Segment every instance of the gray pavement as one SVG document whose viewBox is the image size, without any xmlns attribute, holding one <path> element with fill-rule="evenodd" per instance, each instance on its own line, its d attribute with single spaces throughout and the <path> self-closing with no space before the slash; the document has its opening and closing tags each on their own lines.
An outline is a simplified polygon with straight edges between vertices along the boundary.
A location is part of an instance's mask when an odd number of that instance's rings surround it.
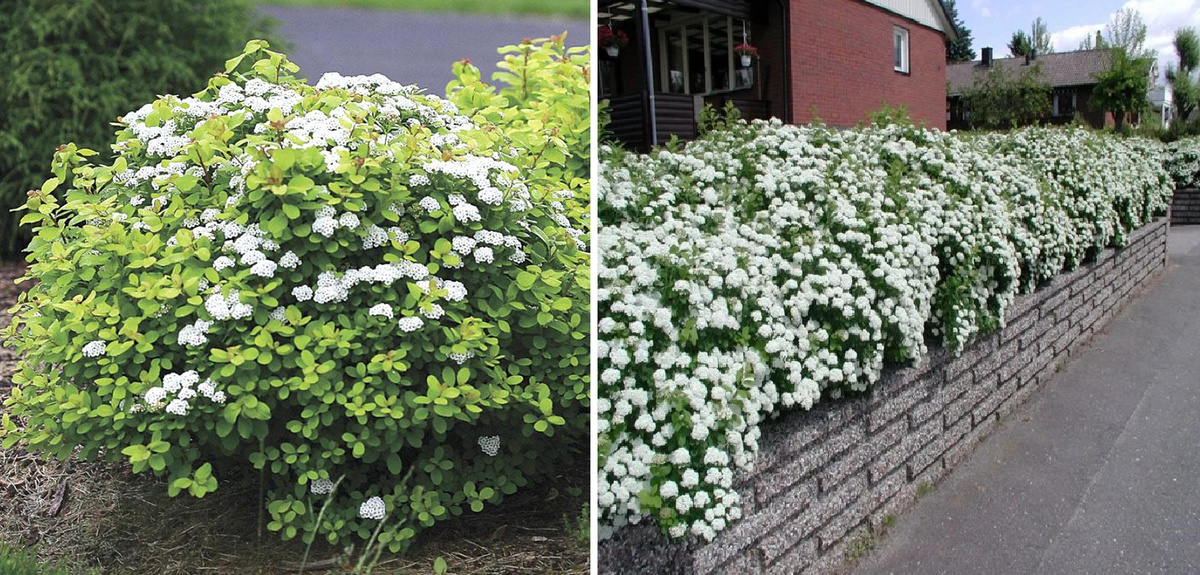
<svg viewBox="0 0 1200 575">
<path fill-rule="evenodd" d="M 314 84 L 324 72 L 333 71 L 348 75 L 381 73 L 400 83 L 418 85 L 430 93 L 442 95 L 448 82 L 453 79 L 452 63 L 467 57 L 482 70 L 484 80 L 489 82 L 499 57 L 497 48 L 518 43 L 525 37 L 542 38 L 568 31 L 567 46 L 583 46 L 590 42 L 590 24 L 584 20 L 487 15 L 393 12 L 343 8 L 264 6 L 259 9 L 279 21 L 279 32 L 294 45 L 288 56 L 301 67 L 300 74 Z"/>
<path fill-rule="evenodd" d="M 878 547 L 853 570 L 856 575 L 1200 574 L 1200 226 L 1170 228 L 1168 268 L 1156 284 L 1132 303 L 1026 405 L 1012 415 L 936 488 L 900 517 Z"/>
</svg>

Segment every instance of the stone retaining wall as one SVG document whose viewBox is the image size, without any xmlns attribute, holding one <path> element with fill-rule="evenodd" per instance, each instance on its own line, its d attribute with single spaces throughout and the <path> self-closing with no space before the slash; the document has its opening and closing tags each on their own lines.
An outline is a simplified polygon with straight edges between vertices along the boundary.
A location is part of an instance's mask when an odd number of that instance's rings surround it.
<svg viewBox="0 0 1200 575">
<path fill-rule="evenodd" d="M 1019 296 L 1009 311 L 1006 328 L 973 342 L 957 359 L 935 349 L 919 366 L 888 371 L 867 397 L 821 403 L 809 412 L 790 412 L 764 425 L 760 452 L 751 475 L 739 479 L 745 516 L 707 545 L 694 541 L 672 545 L 653 525 L 628 526 L 600 544 L 599 568 L 601 574 L 684 573 L 737 573 L 826 574 L 838 568 L 863 535 L 906 508 L 964 458 L 995 426 L 1050 378 L 1068 355 L 1104 326 L 1132 296 L 1166 266 L 1167 218 L 1160 218 L 1134 233 L 1127 248 L 1103 251 L 1097 261 L 1060 276 L 1031 295 Z"/>
<path fill-rule="evenodd" d="M 1175 191 L 1172 200 L 1170 221 L 1171 225 L 1193 225 L 1200 224 L 1200 189 L 1192 188 L 1184 188 Z"/>
</svg>

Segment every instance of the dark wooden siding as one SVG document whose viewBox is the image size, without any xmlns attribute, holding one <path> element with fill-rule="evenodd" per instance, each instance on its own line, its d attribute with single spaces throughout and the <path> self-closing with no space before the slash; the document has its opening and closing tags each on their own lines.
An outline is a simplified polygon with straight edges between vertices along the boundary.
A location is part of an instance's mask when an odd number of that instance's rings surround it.
<svg viewBox="0 0 1200 575">
<path fill-rule="evenodd" d="M 608 100 L 610 119 L 608 129 L 618 141 L 628 148 L 638 150 L 646 149 L 646 120 L 643 94 L 628 94 L 613 97 Z"/>
<path fill-rule="evenodd" d="M 696 118 L 695 97 L 691 95 L 667 94 L 656 94 L 656 109 L 658 139 L 659 143 L 667 142 L 673 134 L 684 140 L 693 140 L 697 136 L 696 125 Z"/>
<path fill-rule="evenodd" d="M 648 150 L 650 144 L 648 136 L 649 122 L 647 111 L 648 103 L 644 94 L 633 94 L 614 97 L 609 99 L 610 122 L 607 130 L 627 148 L 642 151 Z M 674 136 L 687 140 L 693 139 L 697 136 L 695 103 L 693 95 L 655 94 L 656 100 L 658 144 L 664 143 Z"/>
</svg>

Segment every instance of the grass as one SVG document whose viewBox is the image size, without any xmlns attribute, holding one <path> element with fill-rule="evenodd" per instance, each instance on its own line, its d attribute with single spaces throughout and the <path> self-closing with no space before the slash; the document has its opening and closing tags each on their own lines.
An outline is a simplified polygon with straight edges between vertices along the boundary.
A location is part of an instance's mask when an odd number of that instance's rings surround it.
<svg viewBox="0 0 1200 575">
<path fill-rule="evenodd" d="M 847 561 L 856 561 L 864 557 L 872 551 L 878 543 L 873 535 L 869 532 L 857 538 L 850 541 L 845 549 L 844 556 Z"/>
<path fill-rule="evenodd" d="M 400 11 L 505 14 L 535 16 L 553 16 L 586 19 L 590 16 L 590 0 L 585 0 L 256 0 L 259 4 L 270 5 L 337 7 L 345 7 Z"/>
<path fill-rule="evenodd" d="M 28 551 L 14 548 L 0 540 L 0 573 L 7 575 L 85 575 L 83 572 L 78 571 L 72 572 L 65 568 L 53 565 L 48 565 L 37 562 L 36 554 Z M 98 571 L 87 571 L 86 575 L 100 575 Z"/>
</svg>

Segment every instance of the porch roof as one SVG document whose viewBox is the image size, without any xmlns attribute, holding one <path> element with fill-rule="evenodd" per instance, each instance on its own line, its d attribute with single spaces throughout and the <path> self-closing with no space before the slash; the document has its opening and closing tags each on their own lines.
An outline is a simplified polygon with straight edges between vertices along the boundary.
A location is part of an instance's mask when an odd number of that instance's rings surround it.
<svg viewBox="0 0 1200 575">
<path fill-rule="evenodd" d="M 669 7 L 677 7 L 734 16 L 748 19 L 752 14 L 752 2 L 748 0 L 646 0 L 648 13 L 653 14 Z M 640 0 L 598 0 L 598 16 L 601 23 L 610 20 L 617 23 L 633 18 Z"/>
</svg>

